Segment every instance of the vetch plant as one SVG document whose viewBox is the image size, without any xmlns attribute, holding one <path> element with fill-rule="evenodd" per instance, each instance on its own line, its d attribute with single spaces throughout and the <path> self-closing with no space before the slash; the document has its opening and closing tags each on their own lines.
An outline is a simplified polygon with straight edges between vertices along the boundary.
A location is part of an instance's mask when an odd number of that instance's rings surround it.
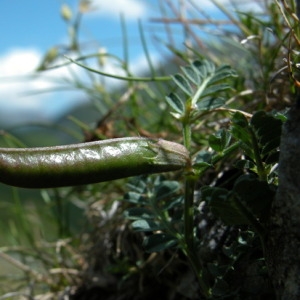
<svg viewBox="0 0 300 300">
<path fill-rule="evenodd" d="M 274 205 L 274 195 L 278 185 L 278 159 L 281 128 L 286 119 L 284 108 L 292 102 L 294 92 L 285 70 L 297 72 L 298 19 L 295 18 L 295 3 L 253 1 L 263 9 L 259 13 L 242 10 L 231 12 L 229 5 L 211 1 L 227 16 L 226 22 L 214 20 L 195 2 L 191 1 L 195 14 L 190 15 L 188 5 L 179 0 L 179 10 L 174 10 L 175 4 L 161 1 L 163 18 L 160 21 L 169 34 L 160 40 L 176 56 L 170 63 L 163 63 L 162 73 L 152 64 L 140 22 L 141 37 L 150 73 L 138 76 L 130 70 L 129 44 L 123 17 L 124 59 L 119 58 L 109 52 L 101 53 L 96 49 L 88 54 L 81 48 L 78 35 L 82 11 L 73 18 L 67 10 L 62 14 L 70 27 L 70 44 L 51 48 L 38 70 L 70 66 L 71 79 L 63 80 L 64 86 L 83 90 L 99 112 L 96 129 L 86 124 L 92 122 L 91 118 L 82 122 L 74 116 L 72 121 L 90 135 L 85 135 L 86 140 L 137 135 L 163 138 L 171 141 L 183 141 L 184 146 L 160 140 L 164 144 L 157 147 L 157 138 L 125 138 L 94 143 L 34 149 L 2 149 L 3 182 L 27 187 L 56 187 L 106 181 L 100 185 L 79 186 L 74 188 L 42 190 L 43 197 L 49 208 L 57 207 L 58 213 L 50 216 L 58 219 L 63 233 L 77 220 L 84 222 L 84 217 L 64 212 L 64 206 L 79 204 L 86 215 L 89 215 L 94 235 L 80 225 L 90 243 L 88 246 L 85 239 L 74 245 L 78 251 L 79 265 L 73 262 L 68 266 L 82 271 L 85 277 L 70 277 L 65 258 L 56 259 L 57 247 L 53 248 L 54 258 L 50 264 L 45 247 L 33 256 L 41 258 L 48 271 L 45 277 L 57 282 L 58 277 L 50 275 L 53 265 L 61 267 L 63 280 L 54 288 L 59 291 L 73 284 L 72 279 L 78 279 L 78 297 L 85 286 L 95 285 L 94 278 L 100 278 L 100 294 L 107 289 L 115 291 L 107 297 L 125 299 L 148 298 L 159 294 L 166 299 L 274 299 L 275 289 L 271 286 L 272 270 L 265 262 L 266 253 L 272 258 L 277 256 L 279 263 L 273 264 L 280 283 L 286 265 L 281 259 L 292 257 L 291 270 L 298 264 L 293 246 L 294 241 L 289 229 L 283 231 L 284 225 L 298 219 L 294 204 L 287 210 L 285 196 L 281 205 L 284 218 L 278 218 L 278 242 L 274 239 L 274 246 L 268 249 L 266 241 L 270 237 L 270 206 Z M 33 244 L 41 240 L 31 226 L 20 221 L 8 234 L 18 238 L 23 228 Z M 187 50 L 179 50 L 174 41 L 178 38 L 178 31 L 172 32 L 171 25 L 174 22 L 182 26 Z M 128 84 L 126 90 L 106 91 L 106 77 L 111 77 Z M 103 67 L 103 58 L 111 60 L 124 71 L 118 74 L 108 74 Z M 11 206 L 18 209 L 18 217 L 13 219 L 25 221 L 25 201 L 19 201 Z M 167 68 L 176 66 L 176 58 L 189 65 L 182 66 L 180 74 L 168 76 L 175 71 Z M 121 156 L 99 154 L 111 145 Z M 107 182 L 109 180 L 137 175 L 125 186 L 124 181 Z M 73 68 L 73 64 L 85 68 L 85 80 Z M 98 164 L 88 158 L 96 148 Z M 209 32 L 209 39 L 199 39 L 199 32 Z M 40 222 L 45 223 L 44 210 L 39 208 Z M 149 176 L 145 174 L 177 171 L 169 174 Z M 117 283 L 111 288 L 111 282 L 102 282 L 113 277 Z M 70 244 L 76 240 L 76 234 L 63 236 L 70 237 Z M 56 231 L 45 226 L 44 235 Z M 58 60 L 62 55 L 69 60 L 63 64 Z M 290 164 L 296 175 L 296 159 Z M 121 202 L 115 193 L 125 193 Z M 102 218 L 113 207 L 114 214 L 107 214 L 110 217 Z M 76 128 L 77 141 L 83 138 Z M 233 66 L 238 74 L 222 62 Z M 48 168 L 54 161 L 56 166 L 51 170 Z M 287 243 L 281 247 L 283 235 Z M 121 153 L 124 144 L 128 152 Z M 290 255 L 282 255 L 287 248 Z M 161 288 L 158 293 L 152 288 Z M 27 158 L 22 161 L 15 157 Z"/>
<path fill-rule="evenodd" d="M 183 135 L 184 145 L 159 139 L 141 138 L 123 138 L 63 146 L 38 148 L 0 148 L 0 158 L 1 182 L 11 185 L 28 188 L 49 188 L 87 184 L 152 173 L 156 173 L 180 170 L 184 170 L 185 181 L 183 193 L 178 193 L 181 189 L 180 184 L 175 181 L 161 180 L 159 176 L 150 186 L 142 181 L 135 188 L 135 192 L 127 193 L 126 200 L 133 203 L 140 205 L 125 212 L 129 219 L 134 220 L 131 227 L 138 231 L 154 233 L 146 237 L 143 244 L 146 250 L 150 252 L 155 252 L 174 247 L 178 247 L 188 259 L 197 278 L 201 292 L 206 297 L 211 297 L 211 290 L 207 281 L 203 274 L 203 270 L 198 254 L 198 244 L 194 230 L 194 192 L 195 184 L 204 166 L 209 167 L 207 163 L 203 164 L 195 159 L 193 167 L 190 160 L 192 145 L 192 126 L 202 115 L 221 107 L 227 102 L 219 95 L 231 87 L 223 80 L 236 75 L 229 66 L 216 67 L 213 63 L 205 60 L 201 61 L 197 60 L 188 66 L 182 68 L 183 75 L 177 74 L 172 77 L 180 92 L 173 92 L 167 97 L 167 101 L 173 110 L 172 115 L 181 123 Z M 228 148 L 228 152 L 236 150 L 235 145 Z M 224 152 L 220 158 L 228 154 Z M 230 145 L 226 141 L 225 146 Z"/>
<path fill-rule="evenodd" d="M 165 98 L 173 111 L 171 113 L 181 125 L 184 145 L 159 139 L 137 137 L 112 139 L 101 141 L 63 146 L 38 148 L 0 148 L 0 158 L 1 181 L 7 184 L 29 188 L 46 188 L 87 184 L 140 175 L 136 180 L 128 185 L 130 191 L 125 194 L 124 199 L 130 206 L 125 212 L 125 216 L 132 221 L 132 229 L 144 234 L 143 248 L 148 252 L 155 252 L 177 249 L 186 257 L 197 279 L 201 295 L 206 299 L 231 293 L 226 279 L 231 269 L 229 265 L 222 272 L 218 266 L 212 268 L 201 256 L 201 249 L 203 242 L 197 232 L 196 220 L 199 213 L 195 200 L 195 185 L 206 171 L 214 168 L 226 158 L 235 157 L 233 167 L 243 172 L 234 181 L 232 190 L 219 186 L 203 186 L 200 191 L 201 201 L 204 201 L 213 214 L 227 226 L 249 226 L 260 239 L 263 251 L 266 231 L 265 225 L 274 194 L 273 184 L 276 184 L 276 165 L 278 158 L 279 137 L 284 116 L 258 112 L 251 116 L 244 112 L 231 109 L 226 105 L 226 92 L 232 88 L 226 81 L 237 74 L 228 66 L 216 67 L 212 62 L 205 60 L 197 60 L 182 68 L 182 74 L 177 74 L 171 77 L 178 88 Z M 195 146 L 193 131 L 197 122 L 213 113 L 229 113 L 231 126 L 230 130 L 220 129 L 207 136 L 207 142 L 209 147 L 206 151 Z M 173 171 L 182 170 L 185 181 L 183 185 L 178 181 L 159 176 L 155 178 L 143 176 L 147 174 Z M 230 254 L 231 266 L 237 263 L 237 257 Z M 252 243 L 251 239 L 247 236 L 247 242 Z"/>
<path fill-rule="evenodd" d="M 147 235 L 144 241 L 144 245 L 147 251 L 154 252 L 176 246 L 186 255 L 197 278 L 202 295 L 206 298 L 212 297 L 212 291 L 207 280 L 203 274 L 203 265 L 199 253 L 199 241 L 195 235 L 194 216 L 194 198 L 195 184 L 200 174 L 211 165 L 205 162 L 201 162 L 196 159 L 191 167 L 186 169 L 185 176 L 184 192 L 183 196 L 175 195 L 178 188 L 177 182 L 159 181 L 154 185 L 154 191 L 148 192 L 146 184 L 133 194 L 127 194 L 126 200 L 139 205 L 139 207 L 131 209 L 126 212 L 127 217 L 134 220 L 132 227 L 138 231 L 153 232 L 153 235 Z M 191 152 L 192 148 L 192 128 L 195 122 L 204 115 L 215 109 L 222 107 L 226 103 L 225 99 L 220 96 L 222 92 L 231 88 L 224 80 L 235 75 L 234 71 L 228 66 L 222 66 L 218 68 L 211 62 L 206 60 L 197 60 L 187 66 L 182 68 L 182 74 L 177 74 L 172 77 L 180 92 L 173 92 L 166 97 L 167 101 L 173 110 L 172 115 L 180 122 L 182 129 L 184 144 L 187 149 Z M 230 146 L 216 161 L 221 159 L 233 151 L 237 149 L 237 144 Z M 176 208 L 175 217 L 171 218 L 174 208 Z"/>
<path fill-rule="evenodd" d="M 181 123 L 183 135 L 184 146 L 160 139 L 140 138 L 124 138 L 55 147 L 29 148 L 0 148 L 1 165 L 1 181 L 11 185 L 29 188 L 48 188 L 86 184 L 145 174 L 171 171 L 183 169 L 185 174 L 185 183 L 183 196 L 177 193 L 181 189 L 178 182 L 157 179 L 152 185 L 152 189 L 142 181 L 135 188 L 135 192 L 127 193 L 127 201 L 143 206 L 127 210 L 127 218 L 134 220 L 132 226 L 136 231 L 155 232 L 144 240 L 144 245 L 147 251 L 156 252 L 176 246 L 186 255 L 197 277 L 201 292 L 207 298 L 211 296 L 211 290 L 203 275 L 202 263 L 197 254 L 198 250 L 197 242 L 194 231 L 194 187 L 203 165 L 197 161 L 192 167 L 190 159 L 191 143 L 191 132 L 193 123 L 204 114 L 225 104 L 225 100 L 215 94 L 231 88 L 222 82 L 235 74 L 228 65 L 216 68 L 214 64 L 205 60 L 199 60 L 186 67 L 182 68 L 184 75 L 177 74 L 173 76 L 173 80 L 180 89 L 182 93 L 172 93 L 167 97 L 167 101 L 174 110 L 173 116 Z M 175 209 L 178 220 L 174 222 L 172 213 Z M 144 206 L 147 202 L 151 209 Z"/>
<path fill-rule="evenodd" d="M 216 218 L 229 228 L 242 228 L 240 240 L 246 239 L 245 243 L 256 244 L 256 237 L 259 237 L 261 251 L 265 252 L 266 225 L 274 195 L 277 182 L 276 166 L 278 161 L 279 154 L 278 150 L 282 124 L 285 119 L 284 115 L 267 113 L 260 111 L 252 115 L 227 107 L 225 98 L 221 97 L 222 93 L 230 89 L 230 85 L 224 82 L 227 78 L 235 76 L 234 70 L 227 66 L 216 67 L 211 62 L 205 60 L 194 62 L 187 66 L 182 68 L 182 74 L 173 75 L 173 79 L 179 90 L 172 93 L 167 97 L 167 101 L 173 109 L 172 115 L 181 123 L 183 135 L 184 144 L 192 154 L 192 166 L 186 170 L 185 177 L 184 192 L 182 196 L 177 192 L 181 189 L 176 182 L 160 179 L 151 184 L 143 182 L 135 188 L 134 192 L 126 194 L 125 200 L 133 203 L 137 206 L 126 210 L 126 216 L 133 221 L 132 226 L 135 230 L 148 233 L 144 239 L 145 249 L 150 252 L 155 252 L 171 248 L 180 249 L 186 256 L 197 278 L 202 296 L 206 298 L 228 296 L 231 292 L 227 280 L 230 275 L 232 266 L 240 263 L 237 255 L 238 251 L 236 246 L 232 245 L 232 254 L 228 254 L 231 261 L 226 267 L 217 265 L 213 267 L 201 257 L 201 246 L 203 242 L 197 232 L 195 221 L 200 216 L 195 201 L 195 185 L 207 170 L 216 168 L 218 164 L 227 158 L 231 159 L 231 167 L 235 169 L 238 175 L 233 181 L 233 188 L 229 189 L 221 186 L 203 186 L 200 191 L 201 198 Z M 221 129 L 211 134 L 207 138 L 209 150 L 195 150 L 193 138 L 193 130 L 195 123 L 210 114 L 225 111 L 230 115 L 230 130 Z M 245 227 L 253 234 L 242 233 Z"/>
</svg>

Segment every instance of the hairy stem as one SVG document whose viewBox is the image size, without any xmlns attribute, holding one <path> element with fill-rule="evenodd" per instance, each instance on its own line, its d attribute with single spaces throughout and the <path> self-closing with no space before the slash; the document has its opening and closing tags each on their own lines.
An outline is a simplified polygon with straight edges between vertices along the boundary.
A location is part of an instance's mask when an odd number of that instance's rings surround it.
<svg viewBox="0 0 300 300">
<path fill-rule="evenodd" d="M 194 200 L 194 196 L 195 178 L 191 176 L 187 176 L 185 183 L 185 188 L 184 211 L 184 235 L 185 247 L 184 251 L 187 256 L 194 271 L 197 277 L 202 294 L 206 298 L 210 298 L 210 291 L 203 278 L 202 273 L 202 266 L 200 261 L 197 255 L 197 249 L 195 244 L 194 233 L 194 206 L 193 204 Z"/>
<path fill-rule="evenodd" d="M 190 263 L 192 268 L 195 273 L 198 280 L 201 291 L 203 295 L 206 299 L 210 298 L 210 291 L 204 280 L 203 280 L 201 263 L 197 255 L 197 251 L 195 243 L 194 234 L 194 199 L 195 177 L 193 174 L 187 174 L 185 181 L 185 186 L 184 209 L 184 240 L 183 251 L 187 257 Z M 191 130 L 188 118 L 183 123 L 183 130 L 184 144 L 187 149 L 190 150 L 191 142 Z"/>
</svg>

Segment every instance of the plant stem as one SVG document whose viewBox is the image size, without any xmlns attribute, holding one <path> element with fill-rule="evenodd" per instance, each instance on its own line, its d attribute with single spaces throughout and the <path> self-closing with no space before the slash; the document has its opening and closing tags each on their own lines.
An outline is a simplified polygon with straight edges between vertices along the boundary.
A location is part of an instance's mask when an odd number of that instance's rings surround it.
<svg viewBox="0 0 300 300">
<path fill-rule="evenodd" d="M 185 244 L 184 247 L 184 251 L 198 280 L 201 291 L 204 297 L 207 299 L 210 297 L 210 293 L 209 288 L 206 284 L 203 279 L 202 272 L 202 266 L 197 254 L 197 250 L 194 238 L 194 206 L 193 204 L 194 200 L 195 176 L 186 176 L 185 187 L 184 210 L 184 240 Z"/>
<path fill-rule="evenodd" d="M 108 77 L 128 81 L 144 82 L 161 81 L 168 81 L 172 78 L 170 76 L 150 77 L 144 77 L 126 76 L 116 75 L 108 73 L 95 69 L 91 68 L 86 65 L 82 64 L 75 60 L 70 58 L 71 57 L 63 56 L 71 63 L 73 63 L 91 72 Z"/>
<path fill-rule="evenodd" d="M 209 288 L 204 281 L 202 275 L 202 268 L 201 263 L 197 255 L 197 251 L 195 243 L 194 234 L 194 195 L 195 183 L 196 179 L 194 174 L 187 174 L 185 181 L 185 186 L 184 209 L 184 240 L 183 251 L 187 257 L 196 276 L 198 280 L 201 291 L 203 295 L 206 299 L 210 298 L 210 293 Z M 186 148 L 190 150 L 191 142 L 191 130 L 189 122 L 189 116 L 183 122 L 183 132 L 184 144 Z"/>
<path fill-rule="evenodd" d="M 185 189 L 184 210 L 184 234 L 186 245 L 188 249 L 193 251 L 195 247 L 194 242 L 194 236 L 193 232 L 194 222 L 194 209 L 193 204 L 194 184 L 194 180 L 188 177 L 187 176 L 185 183 Z"/>
</svg>

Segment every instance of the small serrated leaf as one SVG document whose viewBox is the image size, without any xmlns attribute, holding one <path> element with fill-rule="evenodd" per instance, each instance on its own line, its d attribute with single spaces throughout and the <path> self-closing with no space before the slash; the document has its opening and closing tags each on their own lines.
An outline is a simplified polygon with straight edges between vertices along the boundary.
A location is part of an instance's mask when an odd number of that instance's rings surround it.
<svg viewBox="0 0 300 300">
<path fill-rule="evenodd" d="M 251 119 L 250 123 L 254 130 L 257 138 L 259 142 L 260 146 L 263 150 L 262 155 L 266 155 L 269 152 L 279 147 L 280 143 L 281 131 L 282 125 L 282 121 L 270 115 L 263 111 L 260 111 L 255 113 Z"/>
<path fill-rule="evenodd" d="M 191 96 L 193 94 L 193 90 L 190 84 L 187 79 L 180 74 L 176 74 L 172 76 L 172 78 L 173 80 L 182 91 L 189 96 Z"/>
<path fill-rule="evenodd" d="M 170 93 L 170 95 L 165 97 L 168 103 L 175 111 L 181 115 L 184 114 L 185 109 L 184 104 L 181 100 L 178 95 L 174 93 Z"/>
<path fill-rule="evenodd" d="M 252 175 L 243 175 L 236 181 L 233 190 L 238 194 L 240 198 L 253 213 L 259 218 L 267 216 L 267 212 L 271 205 L 275 192 L 271 189 L 269 184 L 267 182 L 259 180 L 259 179 Z"/>
</svg>

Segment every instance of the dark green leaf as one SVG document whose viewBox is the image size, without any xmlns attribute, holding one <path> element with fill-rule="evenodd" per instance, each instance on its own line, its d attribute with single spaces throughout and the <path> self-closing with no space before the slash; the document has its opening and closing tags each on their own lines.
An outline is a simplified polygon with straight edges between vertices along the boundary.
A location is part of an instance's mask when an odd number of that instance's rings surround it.
<svg viewBox="0 0 300 300">
<path fill-rule="evenodd" d="M 204 162 L 200 162 L 193 164 L 193 168 L 196 174 L 200 175 L 202 172 L 206 170 L 210 167 L 212 167 L 212 164 L 211 164 Z"/>
<path fill-rule="evenodd" d="M 155 216 L 152 211 L 146 208 L 138 207 L 128 208 L 124 213 L 126 218 L 131 219 L 129 220 L 146 219 L 154 219 L 155 217 Z"/>
<path fill-rule="evenodd" d="M 234 193 L 230 192 L 226 189 L 214 187 L 207 187 L 201 189 L 202 195 L 202 199 L 206 201 L 211 209 L 215 216 L 219 217 L 223 222 L 229 225 L 236 225 L 249 224 L 249 222 L 236 204 L 236 201 L 240 201 L 236 197 Z"/>
<path fill-rule="evenodd" d="M 202 150 L 197 154 L 195 162 L 196 164 L 206 162 L 204 163 L 211 164 L 212 160 L 212 158 L 213 154 L 211 152 L 203 150 Z"/>
<path fill-rule="evenodd" d="M 144 204 L 148 202 L 146 200 L 145 197 L 138 193 L 134 192 L 129 192 L 124 195 L 124 200 L 131 203 L 138 204 Z"/>
<path fill-rule="evenodd" d="M 220 265 L 216 263 L 208 263 L 208 270 L 214 277 L 214 278 L 222 276 L 226 275 L 225 274 L 228 270 L 229 266 L 227 265 Z"/>
<path fill-rule="evenodd" d="M 209 70 L 207 69 L 206 60 L 201 61 L 197 60 L 193 62 L 192 67 L 196 68 L 195 69 L 201 77 L 202 78 L 207 78 L 207 77 L 209 74 Z"/>
<path fill-rule="evenodd" d="M 176 192 L 177 192 L 180 187 L 179 182 L 175 181 L 171 181 L 165 180 L 159 186 L 155 187 L 155 196 L 156 200 L 158 200 L 166 198 L 172 195 Z"/>
<path fill-rule="evenodd" d="M 255 165 L 252 161 L 248 160 L 238 160 L 234 165 L 235 168 L 242 169 L 251 169 L 255 167 Z"/>
<path fill-rule="evenodd" d="M 258 140 L 260 145 L 263 150 L 263 155 L 279 147 L 280 143 L 281 131 L 282 125 L 282 121 L 270 115 L 263 111 L 258 111 L 260 112 L 255 113 L 251 119 L 251 125 L 253 128 Z"/>
<path fill-rule="evenodd" d="M 236 112 L 233 114 L 232 121 L 233 124 L 243 128 L 247 128 L 249 124 L 248 125 L 248 121 L 247 118 L 244 116 L 245 115 L 239 112 Z"/>
<path fill-rule="evenodd" d="M 268 164 L 273 164 L 278 163 L 279 159 L 280 152 L 278 151 L 274 152 L 273 152 L 266 156 L 265 159 L 265 163 Z"/>
<path fill-rule="evenodd" d="M 227 84 L 220 84 L 216 85 L 213 85 L 206 88 L 201 95 L 202 98 L 219 93 L 225 90 L 230 89 L 230 86 Z"/>
<path fill-rule="evenodd" d="M 202 100 L 197 104 L 198 108 L 198 110 L 203 111 L 210 110 L 223 106 L 225 104 L 225 100 L 222 98 L 210 98 L 208 99 Z"/>
<path fill-rule="evenodd" d="M 261 155 L 264 156 L 268 154 L 273 151 L 278 149 L 280 144 L 280 136 L 279 136 L 277 137 L 276 137 L 272 140 L 267 141 L 269 142 L 264 143 L 264 145 L 262 147 Z"/>
<path fill-rule="evenodd" d="M 170 201 L 168 201 L 164 204 L 163 209 L 165 210 L 169 210 L 173 208 L 178 206 L 182 206 L 183 204 L 183 197 L 181 196 L 179 197 L 177 197 L 173 199 L 170 199 Z"/>
<path fill-rule="evenodd" d="M 274 117 L 277 119 L 279 119 L 282 123 L 286 123 L 285 122 L 287 119 L 287 115 L 285 113 L 277 112 Z"/>
<path fill-rule="evenodd" d="M 222 129 L 220 130 L 214 134 L 209 136 L 209 144 L 212 149 L 218 152 L 222 152 L 223 150 L 229 146 L 231 138 L 231 133 L 226 130 Z"/>
<path fill-rule="evenodd" d="M 251 148 L 252 148 L 252 145 L 250 133 L 248 129 L 249 128 L 246 128 L 234 125 L 231 129 L 231 133 L 235 138 L 235 139 L 244 143 Z"/>
<path fill-rule="evenodd" d="M 271 204 L 274 197 L 274 190 L 272 190 L 267 182 L 261 181 L 252 175 L 242 175 L 236 182 L 234 187 L 234 191 L 238 194 L 240 198 L 246 205 L 257 217 L 261 218 L 266 217 Z"/>
<path fill-rule="evenodd" d="M 243 143 L 241 143 L 240 147 L 244 152 L 245 154 L 250 160 L 255 161 L 255 157 L 254 155 L 253 148 L 250 143 L 249 141 L 249 144 Z"/>
<path fill-rule="evenodd" d="M 214 84 L 221 81 L 227 79 L 225 78 L 236 76 L 236 73 L 228 66 L 225 66 L 218 68 L 215 73 L 213 77 L 210 79 L 209 84 L 209 85 Z"/>
<path fill-rule="evenodd" d="M 131 225 L 133 229 L 134 230 L 140 232 L 146 232 L 160 230 L 162 229 L 160 225 L 155 222 L 151 220 L 135 220 Z"/>
<path fill-rule="evenodd" d="M 173 236 L 166 234 L 161 233 L 159 234 L 154 234 L 149 236 L 144 239 L 143 244 L 144 247 L 147 252 L 157 252 L 162 251 L 169 248 L 174 247 L 176 244 L 177 246 L 177 238 L 176 240 Z"/>
<path fill-rule="evenodd" d="M 232 123 L 231 132 L 235 139 L 240 141 L 245 145 L 242 145 L 242 147 L 251 158 L 252 156 L 253 148 L 252 144 L 252 140 L 251 133 L 249 127 L 248 121 L 244 115 L 241 113 L 237 112 L 233 115 L 232 119 Z"/>
<path fill-rule="evenodd" d="M 189 96 L 191 96 L 193 94 L 193 90 L 187 79 L 180 74 L 175 74 L 172 78 L 173 80 L 182 91 Z"/>
<path fill-rule="evenodd" d="M 142 194 L 147 186 L 147 175 L 140 175 L 142 176 L 132 177 L 131 177 L 126 185 L 130 191 L 140 194 Z"/>
<path fill-rule="evenodd" d="M 229 284 L 223 279 L 221 278 L 217 278 L 214 285 L 212 289 L 212 294 L 215 296 L 220 296 L 218 297 L 224 296 L 229 292 L 230 288 Z"/>
<path fill-rule="evenodd" d="M 178 96 L 177 94 L 173 93 L 172 93 L 168 96 L 166 96 L 166 99 L 168 103 L 177 113 L 182 114 L 184 113 L 185 109 L 184 104 Z"/>
<path fill-rule="evenodd" d="M 210 152 L 203 150 L 201 151 L 200 151 L 196 157 L 195 161 L 193 165 L 193 168 L 195 172 L 199 176 L 202 172 L 206 170 L 210 167 L 212 167 L 212 158 L 213 154 Z"/>
<path fill-rule="evenodd" d="M 204 75 L 203 66 L 203 62 L 199 60 L 197 60 L 193 62 L 191 66 L 193 67 L 191 68 L 194 68 L 196 72 L 200 75 L 201 78 L 205 78 L 206 76 L 206 71 L 205 69 L 205 73 Z"/>
</svg>

